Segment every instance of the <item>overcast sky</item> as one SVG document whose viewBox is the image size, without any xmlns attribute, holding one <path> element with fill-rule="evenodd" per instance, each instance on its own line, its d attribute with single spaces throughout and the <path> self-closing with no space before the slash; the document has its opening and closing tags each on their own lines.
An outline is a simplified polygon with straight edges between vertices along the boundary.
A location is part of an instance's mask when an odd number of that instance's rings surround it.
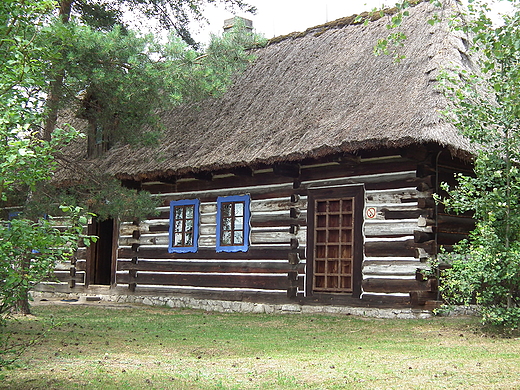
<svg viewBox="0 0 520 390">
<path fill-rule="evenodd" d="M 258 7 L 255 15 L 238 12 L 237 15 L 245 17 L 253 21 L 253 26 L 256 32 L 263 35 L 267 38 L 283 35 L 296 31 L 303 31 L 308 28 L 340 18 L 382 7 L 383 5 L 394 6 L 396 0 L 246 0 L 247 3 Z M 202 32 L 196 35 L 198 40 L 204 43 L 208 42 L 210 33 L 221 34 L 224 20 L 234 16 L 223 8 L 208 6 L 204 13 L 209 20 L 210 25 L 203 28 Z M 508 2 L 503 0 L 500 4 L 491 5 L 495 11 L 502 11 Z"/>
<path fill-rule="evenodd" d="M 253 21 L 253 26 L 256 32 L 263 35 L 267 38 L 283 35 L 296 31 L 303 31 L 310 27 L 325 23 L 339 18 L 371 10 L 384 4 L 394 4 L 395 0 L 390 2 L 382 0 L 246 0 L 247 3 L 257 7 L 257 13 L 253 15 L 239 12 L 237 14 Z M 210 33 L 221 34 L 224 20 L 233 17 L 232 13 L 222 8 L 208 6 L 205 13 L 210 23 L 209 27 L 204 28 L 202 33 L 198 35 L 200 41 L 207 42 Z"/>
</svg>

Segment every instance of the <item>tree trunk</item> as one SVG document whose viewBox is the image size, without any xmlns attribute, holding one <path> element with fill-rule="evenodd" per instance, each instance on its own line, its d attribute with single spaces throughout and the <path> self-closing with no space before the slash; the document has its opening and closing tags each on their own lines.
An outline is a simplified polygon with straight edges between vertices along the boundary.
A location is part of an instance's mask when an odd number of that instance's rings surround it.
<svg viewBox="0 0 520 390">
<path fill-rule="evenodd" d="M 26 291 L 22 294 L 25 296 L 21 298 L 21 299 L 17 301 L 14 308 L 14 312 L 18 314 L 27 315 L 31 314 L 30 310 L 29 299 L 29 293 L 30 292 Z"/>
<path fill-rule="evenodd" d="M 56 126 L 59 109 L 59 104 L 62 97 L 62 91 L 65 74 L 64 69 L 56 69 L 58 65 L 54 64 L 55 72 L 55 78 L 50 84 L 50 89 L 46 104 L 47 115 L 44 127 L 44 132 L 43 136 L 44 140 L 50 141 L 53 132 Z M 74 0 L 62 0 L 60 4 L 59 14 L 61 21 L 65 24 L 69 22 L 71 13 L 71 7 Z"/>
<path fill-rule="evenodd" d="M 22 284 L 20 288 L 20 293 L 18 299 L 15 304 L 14 308 L 14 312 L 19 314 L 26 315 L 30 314 L 29 295 L 29 288 L 23 287 L 26 284 Z M 18 272 L 24 275 L 28 273 L 31 262 L 30 258 L 26 257 L 20 260 L 19 268 Z"/>
</svg>

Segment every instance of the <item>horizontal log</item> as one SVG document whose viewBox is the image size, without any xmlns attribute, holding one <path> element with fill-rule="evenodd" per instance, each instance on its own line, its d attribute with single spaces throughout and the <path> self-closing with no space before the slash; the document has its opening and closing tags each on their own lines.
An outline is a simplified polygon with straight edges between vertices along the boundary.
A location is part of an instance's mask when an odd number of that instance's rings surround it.
<svg viewBox="0 0 520 390">
<path fill-rule="evenodd" d="M 59 262 L 55 264 L 54 270 L 57 271 L 68 271 L 72 266 L 70 261 L 67 261 L 63 262 Z"/>
<path fill-rule="evenodd" d="M 425 231 L 427 232 L 431 231 L 431 227 L 418 227 L 418 220 L 413 219 L 399 220 L 386 220 L 372 219 L 374 220 L 367 219 L 365 222 L 365 228 L 364 232 L 367 237 L 397 236 L 412 235 L 415 230 Z"/>
<path fill-rule="evenodd" d="M 373 202 L 374 203 L 395 203 L 418 202 L 422 198 L 423 198 L 430 193 L 426 192 L 422 192 L 418 191 L 414 186 L 409 188 L 403 188 L 383 190 L 366 190 L 366 197 L 367 203 Z"/>
<path fill-rule="evenodd" d="M 227 187 L 212 188 L 205 190 L 197 190 L 192 187 L 185 190 L 179 186 L 176 192 L 168 193 L 158 194 L 162 200 L 164 206 L 167 206 L 171 200 L 188 199 L 198 199 L 202 202 L 214 202 L 220 196 L 225 196 L 242 194 L 246 193 L 251 194 L 252 199 L 267 199 L 285 196 L 289 197 L 294 191 L 292 181 L 272 184 L 262 184 L 260 180 L 255 182 L 254 177 L 252 182 L 240 180 L 241 187 L 236 187 L 236 180 L 231 186 Z"/>
<path fill-rule="evenodd" d="M 138 239 L 136 239 L 130 236 L 123 236 L 119 238 L 119 246 L 128 246 L 133 244 L 146 245 L 169 245 L 169 233 L 159 233 L 157 234 L 145 234 L 141 235 Z"/>
<path fill-rule="evenodd" d="M 410 187 L 415 187 L 413 181 L 416 177 L 415 169 L 410 171 L 388 172 L 355 176 L 345 176 L 327 179 L 321 179 L 310 181 L 302 181 L 301 188 L 330 187 L 348 184 L 363 184 L 367 185 L 371 183 L 378 185 L 381 183 L 388 182 L 404 181 L 411 180 Z"/>
<path fill-rule="evenodd" d="M 427 268 L 427 265 L 418 261 L 400 262 L 395 262 L 393 263 L 389 262 L 367 261 L 363 263 L 363 274 L 366 275 L 407 276 L 414 276 L 418 268 L 423 269 Z"/>
<path fill-rule="evenodd" d="M 78 283 L 84 283 L 84 279 L 85 275 L 84 273 L 76 273 L 75 276 L 71 276 L 69 271 L 55 271 L 53 275 L 48 279 L 47 280 L 52 282 L 56 281 L 63 282 L 68 282 L 69 280 L 73 280 Z"/>
<path fill-rule="evenodd" d="M 150 260 L 140 260 L 135 264 L 128 260 L 119 260 L 117 263 L 117 271 L 123 271 L 127 270 L 146 271 L 169 272 L 185 272 L 192 273 L 196 272 L 211 273 L 286 273 L 294 271 L 294 267 L 287 261 L 242 261 L 237 262 L 211 261 L 195 261 L 173 260 L 164 261 Z M 304 266 L 302 263 L 297 270 L 301 273 L 304 273 Z"/>
<path fill-rule="evenodd" d="M 407 240 L 383 241 L 369 241 L 365 242 L 365 256 L 370 257 L 387 257 L 391 256 L 400 257 L 417 257 L 417 248 L 422 248 L 429 254 L 433 255 L 436 251 L 435 245 L 433 241 L 430 241 L 422 243 L 416 243 L 412 238 Z"/>
<path fill-rule="evenodd" d="M 271 212 L 275 211 L 288 210 L 292 207 L 306 207 L 307 201 L 307 197 L 301 197 L 297 202 L 293 202 L 291 196 L 277 196 L 277 197 L 265 199 L 256 199 L 252 198 L 250 208 L 252 213 L 257 212 Z M 200 214 L 216 214 L 217 210 L 216 202 L 203 202 L 200 206 Z"/>
<path fill-rule="evenodd" d="M 224 274 L 205 274 L 167 273 L 159 274 L 138 272 L 136 278 L 129 277 L 129 273 L 117 274 L 116 281 L 120 284 L 136 283 L 138 285 L 159 285 L 182 286 L 204 287 L 227 288 L 264 289 L 271 290 L 286 290 L 290 285 L 287 275 L 234 275 L 232 276 Z M 303 278 L 300 278 L 300 287 L 303 288 Z"/>
<path fill-rule="evenodd" d="M 250 239 L 252 244 L 278 244 L 285 243 L 289 244 L 294 235 L 290 233 L 290 224 L 285 227 L 281 227 L 282 231 L 265 231 L 252 229 Z M 165 246 L 169 245 L 169 233 L 163 232 L 164 233 L 150 234 L 144 234 L 137 238 L 130 236 L 121 236 L 119 239 L 119 246 L 129 246 L 133 244 L 146 245 L 161 245 Z M 200 226 L 200 232 L 199 245 L 202 245 L 202 242 L 209 239 L 211 244 L 215 242 L 215 236 L 216 226 Z M 306 237 L 306 232 L 302 230 L 297 234 L 300 241 L 304 242 Z"/>
<path fill-rule="evenodd" d="M 285 211 L 269 213 L 253 213 L 251 216 L 251 227 L 262 227 L 285 226 L 290 226 L 291 224 L 304 225 L 306 224 L 307 214 L 307 210 L 300 210 L 300 213 L 297 218 L 292 218 L 289 210 Z"/>
<path fill-rule="evenodd" d="M 202 235 L 199 238 L 198 242 L 199 244 L 199 248 L 211 248 L 213 251 L 216 246 L 216 236 L 214 235 L 210 236 Z"/>
<path fill-rule="evenodd" d="M 293 238 L 297 238 L 301 245 L 305 245 L 306 239 L 306 230 L 302 230 L 298 231 L 296 235 L 290 233 L 289 229 L 283 232 L 279 231 L 270 232 L 256 231 L 253 229 L 251 233 L 251 240 L 252 244 L 274 244 L 278 243 L 283 244 L 290 244 Z"/>
<path fill-rule="evenodd" d="M 389 220 L 402 219 L 417 219 L 422 216 L 423 217 L 429 217 L 433 216 L 433 210 L 418 209 L 412 210 L 393 210 L 385 207 L 380 210 L 383 215 L 385 219 Z"/>
<path fill-rule="evenodd" d="M 427 290 L 429 289 L 426 282 L 420 282 L 414 279 L 395 279 L 373 278 L 368 278 L 363 280 L 362 285 L 364 292 L 373 293 L 408 293 L 412 291 L 416 291 Z"/>
<path fill-rule="evenodd" d="M 300 177 L 302 181 L 308 182 L 319 180 L 325 178 L 339 178 L 349 176 L 374 175 L 391 172 L 414 171 L 416 170 L 416 163 L 406 159 L 398 158 L 384 158 L 377 161 L 362 162 L 354 165 L 351 163 L 343 164 L 339 163 L 335 164 L 323 165 L 319 167 L 308 167 L 302 164 Z"/>
<path fill-rule="evenodd" d="M 436 224 L 436 228 L 438 232 L 455 233 L 467 233 L 475 229 L 475 220 L 472 218 L 464 216 L 458 216 L 442 214 L 439 214 L 437 218 Z"/>
<path fill-rule="evenodd" d="M 288 178 L 275 175 L 271 170 L 265 170 L 261 172 L 255 170 L 253 176 L 237 174 L 214 176 L 212 181 L 202 181 L 198 180 L 184 181 L 178 181 L 176 185 L 176 190 L 179 192 L 196 191 L 201 191 L 208 192 L 224 188 L 235 188 L 239 182 L 241 186 L 247 186 L 247 187 L 256 185 L 261 186 L 268 186 L 274 184 L 280 184 L 287 183 Z"/>
<path fill-rule="evenodd" d="M 436 234 L 427 232 L 416 230 L 414 232 L 414 242 L 419 243 L 423 243 L 427 241 L 433 240 L 435 239 L 435 235 Z"/>
<path fill-rule="evenodd" d="M 195 253 L 168 253 L 167 249 L 144 247 L 140 247 L 136 254 L 129 248 L 118 248 L 118 259 L 130 259 L 137 254 L 138 259 L 177 259 L 181 260 L 186 259 L 203 259 L 225 260 L 229 259 L 238 260 L 288 260 L 289 253 L 294 252 L 298 253 L 301 259 L 305 259 L 305 249 L 303 248 L 296 251 L 292 251 L 289 247 L 260 246 L 262 247 L 249 248 L 248 252 L 236 252 L 232 253 L 220 252 L 216 252 L 215 249 L 201 248 Z"/>
<path fill-rule="evenodd" d="M 169 230 L 169 224 L 167 225 L 150 225 L 148 231 L 149 232 L 168 232 Z"/>
</svg>

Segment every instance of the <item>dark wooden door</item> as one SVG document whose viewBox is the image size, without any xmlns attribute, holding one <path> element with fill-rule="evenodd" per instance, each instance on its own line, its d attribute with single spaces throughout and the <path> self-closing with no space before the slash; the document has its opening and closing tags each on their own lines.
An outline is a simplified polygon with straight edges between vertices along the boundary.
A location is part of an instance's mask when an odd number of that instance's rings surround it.
<svg viewBox="0 0 520 390">
<path fill-rule="evenodd" d="M 309 208 L 311 212 L 309 217 L 313 219 L 309 221 L 310 244 L 309 253 L 312 260 L 312 275 L 308 275 L 311 281 L 310 286 L 312 293 L 352 294 L 360 295 L 362 251 L 363 244 L 361 231 L 363 222 L 362 217 L 362 212 L 364 205 L 362 188 L 356 187 L 352 188 L 347 187 L 343 189 L 317 190 L 311 193 Z"/>
<path fill-rule="evenodd" d="M 115 223 L 113 219 L 109 219 L 102 221 L 94 221 L 89 227 L 89 234 L 99 237 L 96 242 L 92 242 L 87 251 L 88 266 L 87 279 L 87 285 L 91 284 L 102 285 L 110 285 L 114 283 L 115 277 L 114 262 L 115 250 L 114 246 L 115 242 L 114 236 L 115 232 Z"/>
<path fill-rule="evenodd" d="M 353 258 L 354 250 L 353 231 L 355 222 L 354 213 L 355 199 L 352 197 L 315 200 L 315 214 L 314 235 L 315 239 L 314 258 L 314 270 L 313 291 L 318 292 L 345 293 L 353 293 Z"/>
</svg>

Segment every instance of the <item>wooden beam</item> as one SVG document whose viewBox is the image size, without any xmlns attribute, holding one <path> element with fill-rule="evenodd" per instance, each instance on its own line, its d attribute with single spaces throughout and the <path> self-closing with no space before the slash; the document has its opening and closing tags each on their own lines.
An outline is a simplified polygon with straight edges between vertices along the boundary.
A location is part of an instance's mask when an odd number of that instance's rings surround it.
<svg viewBox="0 0 520 390">
<path fill-rule="evenodd" d="M 422 243 L 417 243 L 412 239 L 402 241 L 370 241 L 365 243 L 365 256 L 370 257 L 387 257 L 391 256 L 402 257 L 417 257 L 417 248 L 423 248 L 427 253 L 431 254 L 435 253 L 435 248 L 434 241 L 429 241 Z"/>
<path fill-rule="evenodd" d="M 301 170 L 300 168 L 300 164 L 296 163 L 278 163 L 273 166 L 273 171 L 275 175 L 276 175 L 293 178 L 298 178 L 300 175 Z"/>
<path fill-rule="evenodd" d="M 134 270 L 135 271 L 166 272 L 180 272 L 193 273 L 197 272 L 212 273 L 287 273 L 295 269 L 289 262 L 251 261 L 230 262 L 214 261 L 196 262 L 179 260 L 165 261 L 141 260 L 136 263 L 126 260 L 125 261 L 119 260 L 117 267 L 118 271 Z M 298 268 L 298 272 L 303 273 L 305 265 L 301 264 Z"/>
<path fill-rule="evenodd" d="M 420 282 L 414 279 L 392 279 L 374 278 L 364 279 L 362 284 L 364 292 L 381 293 L 408 293 L 412 291 L 425 291 L 429 290 L 429 286 L 424 282 Z"/>
<path fill-rule="evenodd" d="M 244 275 L 233 275 L 232 277 L 224 274 L 190 274 L 186 273 L 178 274 L 172 274 L 162 273 L 158 274 L 148 273 L 138 273 L 136 279 L 132 278 L 126 273 L 117 275 L 117 284 L 135 283 L 139 285 L 155 285 L 188 286 L 201 287 L 234 288 L 264 289 L 273 290 L 287 290 L 289 287 L 289 281 L 286 274 L 274 275 L 256 275 L 252 276 Z M 303 289 L 303 278 L 299 278 L 299 287 Z"/>
<path fill-rule="evenodd" d="M 289 246 L 285 247 L 262 246 L 260 247 L 250 247 L 247 252 L 225 253 L 227 252 L 216 252 L 214 248 L 201 248 L 195 253 L 169 253 L 165 248 L 139 247 L 137 252 L 133 251 L 129 248 L 119 248 L 118 253 L 118 259 L 132 259 L 135 255 L 140 259 L 148 259 L 152 260 L 167 259 L 187 260 L 191 259 L 204 260 L 227 260 L 231 259 L 236 260 L 287 260 L 290 252 L 297 252 L 302 260 L 305 258 L 305 249 L 301 248 L 296 251 L 290 250 Z"/>
</svg>

